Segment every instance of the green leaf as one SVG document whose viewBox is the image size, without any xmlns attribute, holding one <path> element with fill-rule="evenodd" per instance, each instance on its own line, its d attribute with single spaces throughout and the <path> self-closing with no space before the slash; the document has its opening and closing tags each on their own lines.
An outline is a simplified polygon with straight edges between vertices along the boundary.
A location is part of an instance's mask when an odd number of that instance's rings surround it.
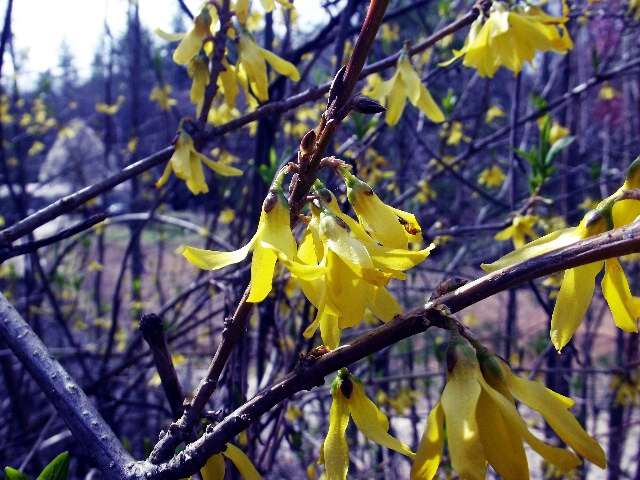
<svg viewBox="0 0 640 480">
<path fill-rule="evenodd" d="M 37 480 L 67 480 L 69 467 L 69 454 L 65 451 L 56 457 L 45 467 L 37 478 Z"/>
<path fill-rule="evenodd" d="M 29 477 L 23 473 L 18 470 L 11 467 L 5 467 L 4 472 L 7 479 L 8 480 L 28 480 Z"/>
<path fill-rule="evenodd" d="M 552 165 L 554 159 L 560 152 L 566 148 L 575 140 L 575 136 L 568 136 L 560 139 L 555 142 L 551 147 L 547 153 L 545 160 L 545 165 Z"/>
</svg>

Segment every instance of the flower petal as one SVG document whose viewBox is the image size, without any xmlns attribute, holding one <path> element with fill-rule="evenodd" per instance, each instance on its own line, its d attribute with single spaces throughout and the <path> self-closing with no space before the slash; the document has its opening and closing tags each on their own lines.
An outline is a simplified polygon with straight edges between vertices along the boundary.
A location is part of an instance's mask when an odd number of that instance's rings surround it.
<svg viewBox="0 0 640 480">
<path fill-rule="evenodd" d="M 592 299 L 595 288 L 595 278 L 603 266 L 604 262 L 600 261 L 570 269 L 565 271 L 561 287 L 558 294 L 552 317 L 550 336 L 555 347 L 559 352 L 567 344 L 582 321 Z"/>
<path fill-rule="evenodd" d="M 637 320 L 640 313 L 636 307 L 637 303 L 631 293 L 627 278 L 617 258 L 605 259 L 605 273 L 601 282 L 603 294 L 610 308 L 615 324 L 621 329 L 628 332 L 638 332 Z"/>
<path fill-rule="evenodd" d="M 259 480 L 262 478 L 251 461 L 244 452 L 233 444 L 228 443 L 226 446 L 226 450 L 221 453 L 231 460 L 242 476 L 243 480 Z"/>
<path fill-rule="evenodd" d="M 442 457 L 442 453 L 445 435 L 444 428 L 444 412 L 440 403 L 437 403 L 428 415 L 426 427 L 420 442 L 411 470 L 410 480 L 432 480 L 436 473 Z"/>
<path fill-rule="evenodd" d="M 409 447 L 399 440 L 388 433 L 389 425 L 389 421 L 385 414 L 366 396 L 362 385 L 358 382 L 354 380 L 352 394 L 348 400 L 349 410 L 354 421 L 359 430 L 370 440 L 394 451 L 412 458 L 415 456 Z"/>
<path fill-rule="evenodd" d="M 180 247 L 179 251 L 189 262 L 198 267 L 205 270 L 216 270 L 232 264 L 238 263 L 244 260 L 253 246 L 253 240 L 240 249 L 231 252 L 213 251 L 187 246 Z"/>
<path fill-rule="evenodd" d="M 203 468 L 200 470 L 203 480 L 224 480 L 225 474 L 225 464 L 224 457 L 220 454 L 215 454 L 209 458 Z"/>
<path fill-rule="evenodd" d="M 480 439 L 478 427 L 476 420 L 476 409 L 481 390 L 477 378 L 482 377 L 477 366 L 473 368 L 454 367 L 449 376 L 441 397 L 441 402 L 445 415 L 449 449 L 453 468 L 461 478 L 476 480 L 484 480 L 486 471 L 485 456 Z"/>
<path fill-rule="evenodd" d="M 340 392 L 332 392 L 333 400 L 330 410 L 329 417 L 329 428 L 323 446 L 323 454 L 327 480 L 342 480 L 346 479 L 349 465 L 349 457 L 348 446 L 345 435 L 349 420 L 349 408 L 346 400 Z"/>
</svg>

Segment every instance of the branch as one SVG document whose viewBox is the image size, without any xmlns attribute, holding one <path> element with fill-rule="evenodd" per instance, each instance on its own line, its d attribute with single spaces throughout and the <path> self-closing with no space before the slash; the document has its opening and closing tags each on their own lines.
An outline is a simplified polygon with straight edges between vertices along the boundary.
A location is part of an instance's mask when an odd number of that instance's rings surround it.
<svg viewBox="0 0 640 480">
<path fill-rule="evenodd" d="M 604 259 L 640 252 L 640 221 L 628 226 L 607 232 L 508 268 L 488 274 L 453 291 L 397 317 L 393 320 L 362 335 L 349 344 L 327 353 L 315 361 L 308 357 L 291 373 L 273 385 L 263 390 L 216 425 L 208 430 L 201 438 L 190 444 L 170 461 L 148 471 L 148 480 L 160 480 L 184 477 L 196 472 L 210 456 L 223 450 L 226 444 L 273 407 L 298 392 L 322 385 L 326 376 L 413 335 L 424 332 L 430 326 L 443 327 L 441 306 L 445 305 L 450 312 L 454 313 L 503 291 L 552 273 Z"/>
<path fill-rule="evenodd" d="M 113 432 L 103 419 L 85 394 L 57 360 L 52 357 L 42 342 L 20 315 L 0 292 L 0 336 L 22 363 L 63 419 L 79 444 L 83 446 L 90 457 L 107 478 L 117 480 L 129 478 L 134 472 L 133 460 L 122 446 Z"/>
</svg>

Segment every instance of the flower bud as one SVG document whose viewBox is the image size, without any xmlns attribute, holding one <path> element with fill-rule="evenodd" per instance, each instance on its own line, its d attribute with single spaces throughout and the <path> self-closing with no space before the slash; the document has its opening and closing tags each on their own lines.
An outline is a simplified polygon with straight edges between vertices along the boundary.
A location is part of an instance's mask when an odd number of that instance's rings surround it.
<svg viewBox="0 0 640 480">
<path fill-rule="evenodd" d="M 380 103 L 373 99 L 362 95 L 356 95 L 351 102 L 352 109 L 360 113 L 371 115 L 385 112 L 386 108 L 381 105 Z"/>
</svg>

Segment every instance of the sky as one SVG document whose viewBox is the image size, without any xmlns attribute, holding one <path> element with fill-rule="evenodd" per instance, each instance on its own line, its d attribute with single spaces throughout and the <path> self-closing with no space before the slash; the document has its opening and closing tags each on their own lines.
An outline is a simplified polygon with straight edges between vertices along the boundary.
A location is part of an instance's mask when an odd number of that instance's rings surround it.
<svg viewBox="0 0 640 480">
<path fill-rule="evenodd" d="M 66 41 L 75 58 L 75 65 L 81 77 L 86 77 L 102 34 L 105 18 L 115 36 L 121 34 L 125 30 L 128 0 L 14 0 L 13 23 L 14 43 L 18 52 L 28 52 L 28 61 L 21 73 L 25 82 L 33 82 L 39 73 L 48 69 L 55 75 L 62 43 Z M 172 21 L 179 7 L 177 0 L 139 0 L 141 23 L 152 30 L 157 27 L 170 32 Z M 320 9 L 318 0 L 298 0 L 296 4 L 300 17 L 300 25 L 309 25 L 324 20 L 324 12 Z M 202 5 L 202 0 L 184 0 L 193 13 Z M 0 14 L 3 20 L 7 0 L 0 0 Z M 255 0 L 256 8 L 260 8 L 259 3 Z"/>
</svg>

